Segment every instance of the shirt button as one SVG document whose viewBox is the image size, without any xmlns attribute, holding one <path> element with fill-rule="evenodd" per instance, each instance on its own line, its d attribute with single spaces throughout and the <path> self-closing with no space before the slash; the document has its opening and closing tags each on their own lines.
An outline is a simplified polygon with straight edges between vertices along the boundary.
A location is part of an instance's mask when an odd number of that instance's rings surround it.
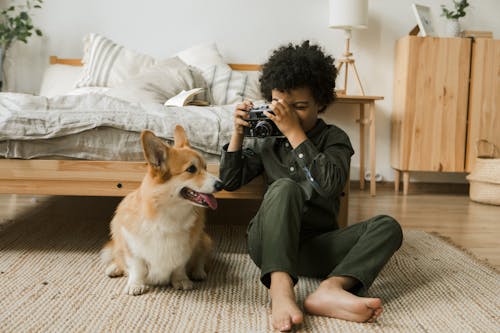
<svg viewBox="0 0 500 333">
<path fill-rule="evenodd" d="M 302 159 L 304 156 L 302 153 L 299 153 L 298 157 Z"/>
<path fill-rule="evenodd" d="M 292 172 L 295 170 L 293 166 L 292 166 L 288 169 Z"/>
<path fill-rule="evenodd" d="M 285 145 L 285 147 L 289 148 L 288 147 L 290 146 L 288 142 L 286 142 Z"/>
</svg>

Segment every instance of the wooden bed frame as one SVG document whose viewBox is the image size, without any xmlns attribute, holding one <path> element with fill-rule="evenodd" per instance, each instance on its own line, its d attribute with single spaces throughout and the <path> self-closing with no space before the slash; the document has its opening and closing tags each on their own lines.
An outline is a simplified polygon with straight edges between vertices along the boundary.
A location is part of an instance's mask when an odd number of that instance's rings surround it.
<svg viewBox="0 0 500 333">
<path fill-rule="evenodd" d="M 81 160 L 3 159 L 0 158 L 0 193 L 9 194 L 71 195 L 86 196 L 124 196 L 138 187 L 146 172 L 146 162 L 134 161 L 103 161 Z M 219 191 L 215 196 L 221 199 L 261 199 L 265 190 L 264 177 L 258 177 L 235 192 Z M 347 198 L 350 184 L 346 184 L 345 195 L 341 201 L 341 216 L 339 216 L 339 224 L 346 225 L 347 219 Z M 82 66 L 81 59 L 64 59 L 54 56 L 50 56 L 50 64 L 62 64 L 76 66 Z M 232 69 L 242 71 L 253 71 L 262 69 L 260 65 L 250 64 L 230 64 Z M 209 163 L 207 167 L 209 172 L 219 175 L 219 163 Z"/>
</svg>

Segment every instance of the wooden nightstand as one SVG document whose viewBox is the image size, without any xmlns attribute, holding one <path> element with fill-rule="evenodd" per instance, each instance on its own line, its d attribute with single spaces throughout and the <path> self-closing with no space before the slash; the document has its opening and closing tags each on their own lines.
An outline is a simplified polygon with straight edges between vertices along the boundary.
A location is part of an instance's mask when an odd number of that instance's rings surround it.
<svg viewBox="0 0 500 333">
<path fill-rule="evenodd" d="M 385 99 L 381 96 L 341 95 L 338 95 L 334 103 L 343 104 L 359 104 L 359 115 L 360 145 L 359 151 L 360 157 L 360 189 L 364 191 L 365 183 L 364 177 L 365 171 L 365 147 L 364 143 L 365 139 L 365 125 L 369 125 L 369 148 L 370 172 L 371 176 L 370 183 L 370 194 L 375 197 L 376 193 L 376 184 L 375 180 L 376 168 L 376 147 L 375 143 L 376 139 L 375 132 L 375 119 L 376 114 L 375 109 L 375 101 Z M 368 105 L 368 118 L 365 118 L 365 105 Z"/>
</svg>

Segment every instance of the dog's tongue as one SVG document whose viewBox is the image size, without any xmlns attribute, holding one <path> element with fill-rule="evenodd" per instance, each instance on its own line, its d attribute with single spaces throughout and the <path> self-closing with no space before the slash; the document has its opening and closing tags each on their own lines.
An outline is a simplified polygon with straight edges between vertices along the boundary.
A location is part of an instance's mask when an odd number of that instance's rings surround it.
<svg viewBox="0 0 500 333">
<path fill-rule="evenodd" d="M 208 204 L 211 209 L 215 210 L 217 207 L 217 202 L 215 198 L 212 194 L 199 193 L 200 196 L 203 197 L 204 201 Z"/>
</svg>

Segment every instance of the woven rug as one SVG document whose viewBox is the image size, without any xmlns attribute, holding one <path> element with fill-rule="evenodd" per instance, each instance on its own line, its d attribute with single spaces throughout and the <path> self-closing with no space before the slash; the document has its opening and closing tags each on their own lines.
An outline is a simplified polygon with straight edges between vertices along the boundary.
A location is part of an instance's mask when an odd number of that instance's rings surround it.
<svg viewBox="0 0 500 333">
<path fill-rule="evenodd" d="M 244 226 L 209 225 L 209 231 L 216 243 L 216 255 L 207 281 L 196 283 L 194 291 L 176 291 L 168 287 L 156 288 L 144 295 L 135 297 L 123 294 L 126 278 L 109 279 L 105 274 L 97 253 L 107 237 L 109 219 L 93 214 L 100 207 L 87 207 L 78 211 L 61 214 L 55 209 L 41 219 L 35 215 L 16 218 L 14 222 L 0 228 L 0 332 L 267 332 L 271 330 L 269 293 L 258 281 L 258 271 L 246 253 Z M 303 324 L 296 331 L 309 332 L 499 332 L 500 277 L 498 273 L 438 237 L 419 231 L 405 230 L 403 246 L 386 266 L 370 290 L 370 296 L 382 297 L 385 311 L 375 324 L 363 324 L 307 315 Z M 301 305 L 306 296 L 318 286 L 319 280 L 302 278 L 296 288 L 297 297 Z"/>
</svg>

